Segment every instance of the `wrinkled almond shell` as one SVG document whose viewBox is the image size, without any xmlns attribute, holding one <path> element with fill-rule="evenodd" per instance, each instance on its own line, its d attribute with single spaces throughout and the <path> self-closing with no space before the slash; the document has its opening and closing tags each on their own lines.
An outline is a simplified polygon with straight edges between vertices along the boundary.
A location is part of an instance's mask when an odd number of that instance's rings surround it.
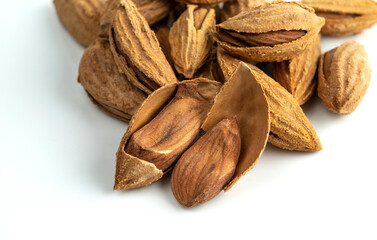
<svg viewBox="0 0 377 240">
<path fill-rule="evenodd" d="M 366 51 L 363 46 L 353 41 L 349 41 L 334 49 L 322 55 L 319 65 L 318 74 L 318 94 L 326 108 L 338 114 L 350 114 L 357 108 L 364 96 L 369 86 L 371 75 L 371 68 Z"/>
</svg>

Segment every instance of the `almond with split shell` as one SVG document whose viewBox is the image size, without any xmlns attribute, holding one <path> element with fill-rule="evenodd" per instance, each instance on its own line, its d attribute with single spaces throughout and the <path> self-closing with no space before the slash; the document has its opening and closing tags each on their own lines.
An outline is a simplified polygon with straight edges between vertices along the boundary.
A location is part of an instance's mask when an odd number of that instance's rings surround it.
<svg viewBox="0 0 377 240">
<path fill-rule="evenodd" d="M 137 87 L 148 94 L 164 85 L 177 82 L 174 72 L 170 66 L 164 54 L 154 33 L 150 28 L 144 17 L 141 16 L 136 7 L 130 0 L 122 0 L 120 6 L 116 12 L 114 18 L 110 32 L 110 39 L 111 49 L 116 63 L 121 73 L 125 73 L 132 83 Z"/>
<path fill-rule="evenodd" d="M 135 150 L 139 151 L 141 146 L 148 146 L 142 142 L 157 139 L 163 140 L 158 143 L 162 148 L 166 147 L 165 143 L 177 144 L 182 141 L 181 130 L 179 126 L 185 127 L 183 123 L 194 119 L 186 119 L 183 112 L 188 111 L 186 116 L 197 117 L 196 113 L 190 112 L 191 108 L 185 104 L 186 100 L 193 102 L 189 95 L 193 94 L 194 98 L 198 99 L 196 109 L 201 108 L 198 102 L 202 102 L 207 109 L 208 104 L 212 104 L 213 100 L 220 88 L 220 83 L 204 79 L 196 79 L 167 85 L 160 88 L 148 96 L 138 111 L 133 117 L 125 134 L 120 144 L 117 154 L 117 159 L 114 190 L 122 190 L 140 187 L 148 185 L 161 178 L 164 172 L 154 164 L 127 153 L 126 148 L 130 141 L 133 134 L 140 130 L 155 119 L 170 102 L 175 96 L 179 86 L 187 87 L 189 91 L 185 93 L 187 100 L 183 99 L 184 110 L 179 112 L 180 103 L 177 107 L 172 107 L 173 112 L 167 112 L 163 113 L 163 118 L 160 122 L 162 126 L 153 123 L 151 129 L 156 129 L 156 135 L 145 135 L 147 139 L 143 140 L 140 135 L 136 142 L 140 146 Z M 144 149 L 144 155 L 149 150 L 151 155 L 158 156 L 158 146 L 154 146 Z M 163 151 L 160 151 L 160 155 L 164 157 L 165 152 L 169 156 L 170 152 L 168 148 Z M 173 118 L 178 116 L 184 122 L 175 122 Z M 170 138 L 170 136 L 175 136 L 179 138 Z M 202 123 L 205 119 L 199 119 Z M 174 146 L 175 150 L 180 147 Z M 135 146 L 135 142 L 131 145 Z M 198 127 L 200 130 L 200 123 Z M 169 128 L 169 122 L 171 125 Z"/>
<path fill-rule="evenodd" d="M 340 0 L 302 0 L 303 3 L 314 8 L 317 15 L 325 18 L 326 22 L 324 26 L 321 31 L 324 34 L 334 36 L 345 36 L 354 35 L 362 32 L 366 29 L 371 27 L 377 23 L 377 3 L 372 0 L 346 0 L 348 1 Z"/>
<path fill-rule="evenodd" d="M 81 59 L 79 70 L 79 75 L 78 80 L 84 88 L 92 101 L 99 107 L 107 113 L 124 121 L 129 121 L 145 99 L 147 95 L 130 83 L 124 74 L 119 73 L 113 58 L 108 40 L 102 38 L 98 38 L 86 49 Z"/>
<path fill-rule="evenodd" d="M 188 82 L 186 83 L 177 85 L 176 93 L 172 100 L 147 124 L 137 131 L 133 133 L 126 145 L 125 153 L 152 163 L 159 169 L 164 171 L 174 164 L 179 157 L 199 136 L 201 132 L 200 128 L 206 117 L 212 105 L 212 101 L 205 98 L 197 91 L 197 84 Z"/>
<path fill-rule="evenodd" d="M 214 103 L 202 128 L 207 134 L 200 139 L 187 151 L 186 151 L 173 170 L 172 179 L 172 189 L 175 196 L 182 206 L 192 207 L 203 203 L 213 198 L 223 190 L 227 191 L 248 171 L 254 167 L 265 148 L 267 141 L 269 130 L 269 113 L 267 101 L 261 87 L 255 79 L 250 70 L 245 64 L 241 63 L 238 68 L 232 76 L 222 87 L 219 93 L 216 97 Z M 228 134 L 220 135 L 212 134 L 212 131 L 219 131 L 219 128 L 224 131 L 224 120 L 229 124 L 227 128 Z M 239 145 L 238 135 L 239 131 L 241 141 L 240 155 L 236 161 Z M 229 119 L 236 118 L 238 127 Z M 212 139 L 207 139 L 208 135 Z M 230 153 L 226 151 L 232 149 Z"/>
<path fill-rule="evenodd" d="M 175 69 L 187 78 L 192 78 L 197 70 L 204 65 L 211 51 L 213 40 L 211 36 L 211 32 L 214 28 L 215 24 L 215 9 L 199 8 L 195 5 L 188 5 L 187 8 L 173 25 L 169 33 L 169 40 L 171 47 L 171 55 L 175 64 Z"/>
<path fill-rule="evenodd" d="M 91 42 L 95 40 L 99 32 L 101 12 L 105 4 L 105 0 L 54 0 L 54 5 L 59 19 L 61 23 L 64 27 L 71 35 L 74 38 L 80 43 L 86 46 L 88 46 Z"/>
<path fill-rule="evenodd" d="M 321 50 L 320 35 L 318 35 L 316 40 L 302 53 L 296 57 L 292 59 L 281 62 L 277 62 L 273 63 L 273 74 L 276 81 L 285 88 L 288 92 L 292 94 L 299 104 L 302 105 L 308 101 L 313 94 L 315 88 L 317 83 L 317 78 L 315 77 L 319 60 L 321 54 Z"/>
<path fill-rule="evenodd" d="M 269 3 L 278 2 L 283 2 L 280 0 L 233 0 L 225 2 L 223 8 L 221 12 L 221 22 L 225 21 L 225 20 L 238 14 L 243 11 L 252 9 Z"/>
<path fill-rule="evenodd" d="M 219 46 L 231 54 L 241 57 L 260 62 L 272 61 L 281 61 L 291 59 L 304 51 L 316 38 L 320 30 L 324 23 L 324 19 L 315 15 L 313 9 L 299 3 L 291 2 L 282 2 L 278 3 L 267 4 L 250 10 L 244 11 L 233 17 L 217 25 L 216 30 L 213 35 Z"/>
<path fill-rule="evenodd" d="M 362 45 L 356 42 L 348 41 L 340 46 L 322 55 L 319 65 L 318 72 L 318 94 L 326 108 L 336 113 L 343 114 L 350 114 L 357 108 L 364 96 L 369 86 L 371 75 L 371 68 L 366 51 Z"/>
<path fill-rule="evenodd" d="M 320 141 L 313 127 L 305 115 L 297 101 L 293 97 L 291 94 L 278 83 L 252 64 L 246 64 L 250 68 L 253 76 L 259 83 L 264 91 L 269 105 L 271 126 L 270 127 L 271 131 L 269 137 L 269 143 L 280 148 L 295 151 L 318 151 L 322 149 Z M 233 57 L 223 51 L 221 54 L 218 54 L 219 64 L 226 80 L 230 78 L 231 74 L 235 71 L 236 66 L 242 61 L 234 57 Z"/>
</svg>

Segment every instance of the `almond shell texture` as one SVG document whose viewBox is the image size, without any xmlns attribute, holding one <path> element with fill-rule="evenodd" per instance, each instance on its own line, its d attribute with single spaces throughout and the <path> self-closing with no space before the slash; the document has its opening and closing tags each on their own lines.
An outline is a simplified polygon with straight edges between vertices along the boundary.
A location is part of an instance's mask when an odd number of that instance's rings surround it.
<svg viewBox="0 0 377 240">
<path fill-rule="evenodd" d="M 84 46 L 88 46 L 91 42 L 95 40 L 99 32 L 101 12 L 105 4 L 105 0 L 53 0 L 54 4 L 58 17 L 60 21 L 64 27 L 71 35 L 75 39 Z"/>
<path fill-rule="evenodd" d="M 348 1 L 340 0 L 303 0 L 302 2 L 307 5 L 312 7 L 316 10 L 316 14 L 325 18 L 326 22 L 321 31 L 323 34 L 333 36 L 345 36 L 354 35 L 360 33 L 366 29 L 371 27 L 377 23 L 377 3 L 372 0 L 346 0 Z"/>
<path fill-rule="evenodd" d="M 82 57 L 79 68 L 79 75 L 78 80 L 87 92 L 93 102 L 106 112 L 124 121 L 129 121 L 146 98 L 146 94 L 130 83 L 124 74 L 119 73 L 114 61 L 108 40 L 102 38 L 98 38 L 86 49 Z"/>
<path fill-rule="evenodd" d="M 340 46 L 322 55 L 319 65 L 318 74 L 318 94 L 326 108 L 336 113 L 343 114 L 350 114 L 357 108 L 364 96 L 370 83 L 371 73 L 371 68 L 366 51 L 362 45 L 353 41 L 348 41 Z"/>
<path fill-rule="evenodd" d="M 296 57 L 292 59 L 281 62 L 277 62 L 273 63 L 273 72 L 275 80 L 283 86 L 287 91 L 293 95 L 293 96 L 301 106 L 308 101 L 313 94 L 315 88 L 317 83 L 317 78 L 315 77 L 320 56 L 321 56 L 321 50 L 320 35 L 318 35 L 316 40 L 302 53 Z"/>
<path fill-rule="evenodd" d="M 110 39 L 111 49 L 116 63 L 120 71 L 128 76 L 131 82 L 137 87 L 148 94 L 160 87 L 168 84 L 177 82 L 174 72 L 170 66 L 164 54 L 154 33 L 150 28 L 144 17 L 140 14 L 131 0 L 122 0 L 120 6 L 115 15 L 113 23 L 110 32 Z"/>
<path fill-rule="evenodd" d="M 261 86 L 267 99 L 269 107 L 271 124 L 270 128 L 269 143 L 280 148 L 293 151 L 318 151 L 322 149 L 320 141 L 313 127 L 305 115 L 297 101 L 295 100 L 291 94 L 278 83 L 252 64 L 246 64 L 250 68 L 253 76 Z M 242 61 L 224 52 L 222 52 L 218 57 L 219 64 L 226 80 L 230 78 L 231 74 L 235 71 L 235 67 Z"/>
</svg>

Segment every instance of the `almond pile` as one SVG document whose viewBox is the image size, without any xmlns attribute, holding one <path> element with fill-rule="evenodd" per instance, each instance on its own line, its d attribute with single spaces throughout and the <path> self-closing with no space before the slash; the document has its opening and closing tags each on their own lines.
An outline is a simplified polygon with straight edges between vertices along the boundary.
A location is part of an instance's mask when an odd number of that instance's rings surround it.
<svg viewBox="0 0 377 240">
<path fill-rule="evenodd" d="M 321 55 L 321 34 L 333 36 L 346 36 L 360 33 L 377 22 L 377 3 L 371 0 L 304 0 L 300 2 L 287 2 L 279 0 L 145 0 L 54 0 L 57 13 L 62 24 L 76 40 L 87 47 L 80 62 L 78 80 L 84 88 L 92 102 L 108 114 L 130 123 L 116 153 L 115 190 L 124 190 L 146 186 L 158 180 L 171 171 L 171 184 L 172 192 L 179 203 L 186 207 L 196 206 L 212 199 L 223 190 L 227 191 L 248 171 L 253 168 L 263 152 L 267 142 L 279 148 L 294 151 L 320 151 L 322 146 L 317 134 L 300 106 L 317 93 L 326 108 L 338 114 L 350 114 L 357 108 L 368 88 L 371 76 L 371 68 L 365 48 L 356 42 L 349 41 L 332 50 Z M 272 64 L 273 76 L 269 76 L 262 70 L 268 64 Z"/>
</svg>

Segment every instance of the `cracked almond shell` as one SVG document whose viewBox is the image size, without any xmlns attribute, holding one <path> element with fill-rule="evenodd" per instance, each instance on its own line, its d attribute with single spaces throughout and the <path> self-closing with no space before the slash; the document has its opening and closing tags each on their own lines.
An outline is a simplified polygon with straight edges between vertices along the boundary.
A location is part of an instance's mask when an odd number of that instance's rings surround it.
<svg viewBox="0 0 377 240">
<path fill-rule="evenodd" d="M 264 150 L 267 142 L 270 125 L 270 120 L 269 109 L 266 97 L 260 84 L 259 84 L 248 66 L 242 62 L 231 77 L 223 85 L 216 97 L 213 105 L 202 127 L 203 131 L 208 131 L 221 121 L 228 118 L 236 117 L 239 125 L 241 137 L 241 150 L 237 165 L 233 176 L 229 183 L 224 186 L 225 191 L 229 190 L 238 180 L 254 167 Z"/>
<path fill-rule="evenodd" d="M 345 36 L 354 35 L 362 32 L 366 29 L 371 27 L 377 23 L 377 3 L 372 0 L 304 0 L 303 3 L 314 8 L 317 15 L 325 18 L 326 22 L 321 31 L 323 34 L 333 36 Z"/>
<path fill-rule="evenodd" d="M 106 39 L 98 38 L 86 49 L 81 59 L 79 70 L 79 75 L 78 80 L 84 88 L 90 98 L 96 105 L 107 113 L 124 121 L 129 121 L 145 99 L 146 98 L 146 94 L 131 84 L 124 74 L 119 73 L 112 56 L 109 43 Z"/>
<path fill-rule="evenodd" d="M 171 28 L 169 34 L 169 40 L 171 48 L 171 55 L 175 64 L 175 68 L 179 73 L 184 75 L 188 79 L 193 77 L 195 72 L 202 66 L 204 65 L 211 51 L 213 43 L 211 32 L 215 25 L 215 9 L 199 8 L 195 5 L 188 5 L 186 10 L 181 15 Z"/>
<path fill-rule="evenodd" d="M 268 141 L 273 145 L 280 148 L 293 151 L 318 151 L 322 149 L 321 143 L 315 131 L 298 103 L 289 92 L 278 83 L 252 64 L 248 63 L 247 65 L 251 70 L 253 76 L 261 86 L 266 96 L 269 106 L 271 127 Z M 225 80 L 228 80 L 238 65 L 242 61 L 228 54 L 224 51 L 220 51 L 220 55 L 218 51 L 219 64 L 223 72 Z"/>
<path fill-rule="evenodd" d="M 111 48 L 115 61 L 121 73 L 126 74 L 128 78 L 134 85 L 143 91 L 148 94 L 152 92 L 160 87 L 168 84 L 177 82 L 175 75 L 164 54 L 154 33 L 150 28 L 144 17 L 138 11 L 136 7 L 131 0 L 122 0 L 120 6 L 115 14 L 113 22 L 109 32 Z"/>
<path fill-rule="evenodd" d="M 194 79 L 164 86 L 155 91 L 149 95 L 132 119 L 126 132 L 121 142 L 116 155 L 116 169 L 114 190 L 123 190 L 145 186 L 155 182 L 163 176 L 164 172 L 157 168 L 154 164 L 126 153 L 125 148 L 132 135 L 144 126 L 152 121 L 171 100 L 175 95 L 178 85 L 185 84 L 192 84 L 201 96 L 211 102 L 213 102 L 213 100 L 220 88 L 220 83 L 204 79 Z"/>
<path fill-rule="evenodd" d="M 319 65 L 318 74 L 318 94 L 326 108 L 338 114 L 350 114 L 357 108 L 364 96 L 370 83 L 371 73 L 371 68 L 366 51 L 363 46 L 356 42 L 348 41 L 340 46 L 322 55 Z"/>
<path fill-rule="evenodd" d="M 308 101 L 313 94 L 315 88 L 317 83 L 317 78 L 315 77 L 320 56 L 321 56 L 321 50 L 320 35 L 318 35 L 316 40 L 302 53 L 298 56 L 292 59 L 281 62 L 277 62 L 273 63 L 273 74 L 276 81 L 285 88 L 288 92 L 292 94 L 299 104 L 302 105 Z"/>
<path fill-rule="evenodd" d="M 324 23 L 324 19 L 315 15 L 313 9 L 302 4 L 293 2 L 282 2 L 280 3 L 273 3 L 264 5 L 250 10 L 244 11 L 233 17 L 217 25 L 216 30 L 213 35 L 215 40 L 219 46 L 231 54 L 235 55 L 259 62 L 288 60 L 303 52 L 315 39 Z"/>
<path fill-rule="evenodd" d="M 105 0 L 53 0 L 54 4 L 58 17 L 60 21 L 64 27 L 71 35 L 75 39 L 80 43 L 86 46 L 88 46 L 91 42 L 95 40 L 99 32 L 100 21 L 101 11 L 105 4 Z"/>
</svg>

